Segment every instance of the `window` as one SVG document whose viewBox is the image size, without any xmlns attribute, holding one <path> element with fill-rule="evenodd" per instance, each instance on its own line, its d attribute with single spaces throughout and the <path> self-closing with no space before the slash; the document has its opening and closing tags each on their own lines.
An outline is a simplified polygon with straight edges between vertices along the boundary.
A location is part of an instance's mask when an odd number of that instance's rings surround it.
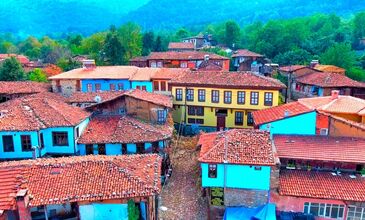
<svg viewBox="0 0 365 220">
<path fill-rule="evenodd" d="M 159 143 L 157 140 L 156 142 L 152 142 L 152 153 L 159 153 Z"/>
<path fill-rule="evenodd" d="M 344 209 L 344 205 L 331 204 L 319 203 L 315 203 L 305 202 L 304 205 L 304 213 L 312 214 L 312 215 L 321 217 L 339 219 L 343 219 Z M 350 213 L 350 208 L 349 211 Z"/>
<path fill-rule="evenodd" d="M 142 86 L 141 88 L 144 92 L 145 91 L 147 90 L 146 87 L 146 86 Z"/>
<path fill-rule="evenodd" d="M 212 102 L 215 103 L 219 103 L 219 90 L 212 90 Z"/>
<path fill-rule="evenodd" d="M 137 89 L 141 90 L 141 86 L 136 86 L 136 90 Z"/>
<path fill-rule="evenodd" d="M 226 104 L 230 104 L 232 101 L 232 92 L 230 91 L 224 91 L 224 103 Z"/>
<path fill-rule="evenodd" d="M 203 89 L 199 89 L 198 92 L 198 101 L 201 102 L 205 102 L 205 90 Z"/>
<path fill-rule="evenodd" d="M 188 123 L 191 124 L 204 124 L 204 119 L 198 119 L 192 118 L 188 118 Z"/>
<path fill-rule="evenodd" d="M 192 89 L 187 89 L 186 100 L 189 101 L 194 101 L 194 90 Z"/>
<path fill-rule="evenodd" d="M 348 209 L 347 220 L 365 220 L 365 208 L 353 206 L 348 206 Z"/>
<path fill-rule="evenodd" d="M 53 146 L 68 146 L 68 133 L 66 132 L 52 132 Z"/>
<path fill-rule="evenodd" d="M 183 97 L 182 90 L 182 89 L 176 89 L 176 101 L 182 101 L 182 95 Z"/>
<path fill-rule="evenodd" d="M 150 67 L 151 67 L 155 68 L 157 65 L 155 61 L 153 61 L 150 63 Z"/>
<path fill-rule="evenodd" d="M 29 135 L 22 135 L 20 136 L 21 140 L 22 151 L 32 151 L 31 140 L 31 136 Z"/>
<path fill-rule="evenodd" d="M 101 84 L 97 83 L 96 82 L 95 87 L 96 92 L 100 91 L 101 89 Z"/>
<path fill-rule="evenodd" d="M 271 92 L 265 92 L 264 95 L 264 105 L 267 106 L 272 106 L 273 102 L 273 93 Z"/>
<path fill-rule="evenodd" d="M 3 147 L 3 151 L 6 152 L 14 152 L 14 147 L 13 136 L 11 135 L 4 135 L 3 137 L 2 135 Z"/>
<path fill-rule="evenodd" d="M 79 127 L 77 127 L 76 130 L 76 136 L 77 138 L 80 137 Z"/>
<path fill-rule="evenodd" d="M 40 133 L 40 148 L 44 148 L 44 142 L 43 133 Z"/>
<path fill-rule="evenodd" d="M 124 87 L 122 83 L 118 83 L 118 90 L 120 91 L 124 90 Z"/>
<path fill-rule="evenodd" d="M 157 110 L 157 122 L 160 123 L 165 123 L 166 121 L 166 117 L 165 110 Z"/>
<path fill-rule="evenodd" d="M 243 117 L 244 113 L 240 111 L 236 111 L 235 114 L 235 125 L 243 125 Z"/>
<path fill-rule="evenodd" d="M 188 115 L 191 115 L 204 116 L 204 107 L 196 106 L 188 106 Z"/>
<path fill-rule="evenodd" d="M 160 90 L 159 87 L 159 81 L 154 81 L 153 84 L 154 91 L 159 91 Z"/>
<path fill-rule="evenodd" d="M 137 143 L 136 146 L 137 154 L 141 154 L 145 153 L 145 148 L 144 143 Z"/>
<path fill-rule="evenodd" d="M 93 149 L 93 145 L 92 144 L 88 144 L 85 146 L 86 150 L 86 155 L 93 155 L 94 154 Z"/>
<path fill-rule="evenodd" d="M 259 93 L 257 92 L 251 92 L 251 100 L 250 104 L 253 105 L 258 105 L 259 95 Z"/>
<path fill-rule="evenodd" d="M 115 91 L 115 84 L 110 84 L 110 91 Z"/>
<path fill-rule="evenodd" d="M 243 91 L 238 91 L 237 94 L 237 104 L 245 104 L 245 92 Z"/>
<path fill-rule="evenodd" d="M 87 92 L 92 92 L 93 88 L 92 90 L 92 85 L 93 84 L 89 83 L 87 85 Z"/>
<path fill-rule="evenodd" d="M 106 149 L 105 144 L 98 144 L 98 155 L 106 155 Z"/>
<path fill-rule="evenodd" d="M 187 68 L 188 66 L 187 62 L 181 62 L 180 65 L 181 68 Z"/>
<path fill-rule="evenodd" d="M 161 91 L 166 91 L 166 82 L 165 81 L 161 81 Z"/>
<path fill-rule="evenodd" d="M 253 121 L 252 112 L 247 112 L 247 124 L 248 126 L 252 126 L 253 125 Z"/>
<path fill-rule="evenodd" d="M 162 61 L 158 61 L 157 63 L 157 67 L 159 67 L 159 68 L 163 67 Z"/>
<path fill-rule="evenodd" d="M 122 150 L 122 154 L 127 154 L 127 144 L 123 144 L 121 145 L 122 149 L 120 150 Z"/>
<path fill-rule="evenodd" d="M 81 88 L 81 84 L 80 80 L 76 80 L 76 91 L 80 91 Z"/>
<path fill-rule="evenodd" d="M 217 178 L 217 165 L 215 164 L 209 164 L 208 177 L 211 178 Z"/>
</svg>

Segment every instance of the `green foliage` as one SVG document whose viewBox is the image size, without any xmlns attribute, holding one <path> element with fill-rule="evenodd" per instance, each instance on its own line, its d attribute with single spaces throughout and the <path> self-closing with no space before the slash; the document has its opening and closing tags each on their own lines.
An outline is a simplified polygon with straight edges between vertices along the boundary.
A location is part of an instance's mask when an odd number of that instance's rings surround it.
<svg viewBox="0 0 365 220">
<path fill-rule="evenodd" d="M 66 59 L 68 58 L 62 58 L 57 61 L 57 66 L 59 66 L 63 71 L 67 71 L 77 68 L 81 67 L 83 65 L 79 62 L 75 61 L 70 58 Z"/>
<path fill-rule="evenodd" d="M 142 55 L 142 39 L 141 28 L 137 24 L 129 22 L 123 25 L 117 30 L 119 38 L 125 51 L 123 58 L 123 64 L 127 64 L 131 58 Z"/>
<path fill-rule="evenodd" d="M 361 38 L 365 37 L 365 12 L 361 12 L 356 14 L 353 20 L 353 41 L 355 45 L 356 47 L 357 45 L 358 39 Z"/>
<path fill-rule="evenodd" d="M 312 55 L 307 51 L 303 49 L 297 49 L 299 48 L 282 53 L 278 54 L 273 60 L 274 62 L 284 66 L 287 65 L 304 64 L 308 64 L 311 59 L 312 59 Z"/>
<path fill-rule="evenodd" d="M 240 28 L 238 24 L 236 22 L 232 21 L 227 21 L 225 24 L 225 41 L 224 41 L 226 45 L 227 46 L 231 48 L 239 48 L 240 32 Z"/>
<path fill-rule="evenodd" d="M 139 210 L 134 201 L 133 200 L 129 200 L 128 203 L 128 220 L 139 220 Z"/>
<path fill-rule="evenodd" d="M 349 69 L 354 66 L 354 65 L 356 61 L 356 56 L 354 52 L 352 51 L 351 46 L 350 44 L 342 43 L 337 43 L 332 46 L 325 51 L 321 56 L 321 63 L 326 64 L 330 64 L 335 65 L 341 67 L 345 69 Z"/>
<path fill-rule="evenodd" d="M 25 76 L 24 71 L 20 63 L 13 57 L 12 57 L 8 59 L 4 60 L 0 67 L 0 81 L 17 81 L 24 80 Z"/>
<path fill-rule="evenodd" d="M 352 79 L 365 82 L 365 70 L 358 67 L 352 67 L 346 71 L 346 75 L 350 78 L 352 78 Z"/>
<path fill-rule="evenodd" d="M 145 56 L 149 54 L 153 49 L 154 45 L 154 33 L 151 31 L 144 33 L 143 36 L 142 43 L 143 41 L 142 55 Z"/>
<path fill-rule="evenodd" d="M 105 40 L 103 52 L 105 56 L 105 59 L 109 65 L 119 65 L 123 63 L 123 58 L 125 55 L 125 49 L 122 45 L 122 44 L 115 31 L 116 30 L 111 30 L 107 35 Z"/>
<path fill-rule="evenodd" d="M 47 81 L 47 76 L 41 69 L 37 68 L 32 71 L 33 72 L 28 73 L 28 78 L 30 81 L 41 82 L 47 82 L 48 80 Z"/>
</svg>

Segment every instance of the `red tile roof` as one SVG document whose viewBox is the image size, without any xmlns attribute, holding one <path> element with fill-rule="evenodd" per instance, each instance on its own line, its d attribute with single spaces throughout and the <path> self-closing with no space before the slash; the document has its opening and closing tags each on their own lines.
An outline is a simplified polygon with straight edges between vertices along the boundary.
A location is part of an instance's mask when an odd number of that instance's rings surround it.
<svg viewBox="0 0 365 220">
<path fill-rule="evenodd" d="M 51 87 L 49 83 L 42 83 L 27 81 L 0 81 L 0 94 L 32 94 L 42 92 L 50 91 Z"/>
<path fill-rule="evenodd" d="M 173 107 L 172 102 L 172 98 L 168 96 L 160 94 L 152 93 L 145 91 L 137 89 L 133 89 L 133 90 L 126 91 L 123 95 L 123 96 L 127 96 L 131 97 L 158 105 L 166 107 L 171 108 Z"/>
<path fill-rule="evenodd" d="M 168 49 L 189 49 L 194 50 L 194 44 L 189 42 L 170 42 L 168 46 Z"/>
<path fill-rule="evenodd" d="M 0 209 L 12 209 L 15 201 L 14 193 L 21 189 L 27 189 L 30 199 L 29 206 L 34 207 L 42 205 L 55 204 L 63 204 L 68 202 L 93 201 L 139 197 L 145 197 L 159 194 L 161 190 L 160 177 L 161 173 L 161 157 L 155 154 L 146 154 L 142 155 L 106 156 L 101 155 L 93 156 L 84 156 L 61 158 L 53 158 L 7 162 L 0 163 L 0 179 L 7 179 L 10 181 L 0 181 L 0 194 L 4 199 L 0 201 Z"/>
<path fill-rule="evenodd" d="M 301 170 L 283 170 L 280 172 L 279 183 L 279 195 L 305 197 L 325 199 L 331 199 L 349 201 L 357 201 L 361 202 L 365 201 L 365 178 L 361 177 L 357 175 L 356 178 L 352 178 L 347 174 L 343 174 L 340 176 L 337 175 L 335 176 L 328 172 L 300 171 Z"/>
<path fill-rule="evenodd" d="M 228 88 L 247 88 L 258 89 L 262 88 L 273 89 L 282 89 L 287 87 L 284 84 L 277 80 L 272 78 L 263 76 L 249 72 L 239 72 L 205 71 L 195 71 L 191 72 L 187 72 L 182 76 L 176 79 L 171 80 L 170 85 L 178 85 L 182 86 L 186 85 L 193 86 L 205 86 L 207 87 L 212 86 L 216 86 Z"/>
<path fill-rule="evenodd" d="M 193 51 L 187 51 L 181 52 L 169 51 L 167 52 L 152 52 L 147 58 L 147 60 L 204 60 L 205 56 L 205 55 L 209 55 L 209 59 L 220 60 L 229 60 L 229 58 L 215 54 L 207 52 Z"/>
<path fill-rule="evenodd" d="M 296 79 L 299 83 L 310 85 L 315 85 L 321 87 L 355 87 L 365 88 L 365 84 L 351 79 L 344 75 L 336 73 L 324 72 L 313 72 L 313 73 L 305 75 L 302 76 Z"/>
<path fill-rule="evenodd" d="M 235 129 L 227 131 L 203 134 L 200 136 L 198 144 L 202 145 L 198 161 L 206 163 L 224 163 L 225 161 L 230 164 L 266 165 L 274 165 L 275 161 L 274 157 L 269 133 L 264 131 L 245 129 Z M 226 145 L 228 149 L 224 149 Z"/>
<path fill-rule="evenodd" d="M 81 136 L 78 141 L 78 143 L 83 144 L 111 143 L 136 143 L 153 142 L 167 139 L 172 136 L 172 128 L 166 125 L 154 125 L 146 123 L 134 118 L 126 116 L 100 116 L 92 119 L 89 123 L 86 129 Z"/>
<path fill-rule="evenodd" d="M 358 138 L 344 137 L 319 136 L 317 135 L 274 135 L 273 139 L 279 158 L 300 159 L 306 160 L 327 161 L 345 162 L 354 163 L 365 163 L 365 139 Z"/>
<path fill-rule="evenodd" d="M 7 102 L 0 104 L 1 119 L 0 122 L 0 131 L 33 131 L 45 128 L 51 127 L 74 126 L 78 124 L 90 116 L 89 115 L 91 114 L 77 107 L 70 106 L 61 100 L 63 99 L 58 96 L 58 100 L 51 95 L 40 93 L 40 95 L 33 95 L 11 100 Z"/>
<path fill-rule="evenodd" d="M 233 57 L 263 57 L 263 55 L 250 51 L 246 49 L 242 49 L 235 51 L 232 56 Z"/>
<path fill-rule="evenodd" d="M 283 119 L 289 117 L 295 116 L 313 111 L 315 111 L 313 109 L 306 106 L 298 102 L 292 102 L 287 104 L 286 104 L 266 109 L 255 111 L 253 112 L 253 116 L 255 125 L 260 125 L 271 122 Z M 288 116 L 285 116 L 286 113 L 288 113 Z"/>
<path fill-rule="evenodd" d="M 289 66 L 283 66 L 279 68 L 279 70 L 285 72 L 289 72 L 293 71 L 293 72 L 307 67 L 303 65 L 291 65 Z"/>
<path fill-rule="evenodd" d="M 135 57 L 131 59 L 130 58 L 130 62 L 134 62 L 132 61 L 137 62 L 143 62 L 147 61 L 147 56 L 138 56 L 140 57 Z"/>
<path fill-rule="evenodd" d="M 185 72 L 190 72 L 190 69 L 186 68 L 160 68 L 160 70 L 153 75 L 151 77 L 152 80 L 169 80 L 177 78 L 183 75 L 184 75 Z"/>
<path fill-rule="evenodd" d="M 102 101 L 106 101 L 111 100 L 115 98 L 123 95 L 124 91 L 101 91 L 99 92 L 74 92 L 71 96 L 66 98 L 67 99 L 66 102 L 69 103 L 96 103 L 95 101 L 95 97 L 97 96 L 101 97 L 101 98 Z"/>
<path fill-rule="evenodd" d="M 332 65 L 326 65 L 318 64 L 314 66 L 314 69 L 324 72 L 329 72 L 336 73 L 345 74 L 345 72 L 346 70 L 340 67 Z"/>
<path fill-rule="evenodd" d="M 0 54 L 0 61 L 4 60 L 11 57 L 15 57 L 21 64 L 28 64 L 30 62 L 28 58 L 29 57 L 23 56 L 25 55 L 11 54 Z"/>
<path fill-rule="evenodd" d="M 199 65 L 198 70 L 201 71 L 222 71 L 223 69 L 223 68 L 215 63 L 207 61 L 204 61 Z"/>
</svg>

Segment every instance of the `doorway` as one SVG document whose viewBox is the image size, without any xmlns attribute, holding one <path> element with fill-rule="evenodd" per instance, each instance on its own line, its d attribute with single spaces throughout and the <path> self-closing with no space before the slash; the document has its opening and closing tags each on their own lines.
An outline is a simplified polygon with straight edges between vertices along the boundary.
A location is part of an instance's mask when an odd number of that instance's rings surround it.
<svg viewBox="0 0 365 220">
<path fill-rule="evenodd" d="M 227 110 L 228 109 L 218 109 L 217 111 L 216 109 L 217 123 L 217 131 L 221 131 L 225 129 L 226 122 Z"/>
</svg>

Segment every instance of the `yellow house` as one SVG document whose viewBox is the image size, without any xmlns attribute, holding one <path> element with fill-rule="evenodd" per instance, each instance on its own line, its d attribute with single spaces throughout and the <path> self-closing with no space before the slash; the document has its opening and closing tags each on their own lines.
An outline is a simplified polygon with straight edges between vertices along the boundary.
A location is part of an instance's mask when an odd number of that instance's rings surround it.
<svg viewBox="0 0 365 220">
<path fill-rule="evenodd" d="M 173 118 L 175 123 L 189 126 L 194 125 L 198 125 L 202 130 L 209 131 L 221 130 L 227 128 L 249 128 L 253 126 L 252 111 L 259 110 L 279 105 L 279 90 L 285 88 L 285 85 L 274 79 L 266 77 L 249 72 L 213 72 L 207 71 L 193 72 L 186 72 L 184 75 L 171 81 L 170 84 L 172 92 L 174 109 L 173 112 Z"/>
</svg>

